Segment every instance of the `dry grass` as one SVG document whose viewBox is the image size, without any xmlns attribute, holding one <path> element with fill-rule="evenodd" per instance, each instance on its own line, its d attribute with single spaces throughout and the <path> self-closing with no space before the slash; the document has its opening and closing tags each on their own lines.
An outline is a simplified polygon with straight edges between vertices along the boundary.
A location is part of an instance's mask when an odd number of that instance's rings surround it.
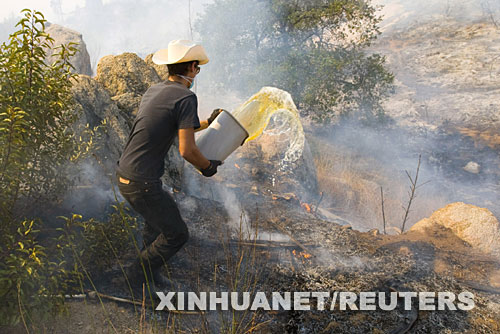
<svg viewBox="0 0 500 334">
<path fill-rule="evenodd" d="M 333 145 L 325 140 L 314 138 L 307 138 L 310 142 L 317 174 L 319 187 L 324 194 L 323 207 L 328 209 L 352 222 L 354 227 L 363 230 L 375 228 L 383 230 L 380 189 L 382 186 L 384 193 L 384 203 L 387 226 L 387 233 L 397 233 L 403 220 L 404 211 L 402 207 L 406 205 L 408 200 L 408 179 L 404 171 L 392 170 L 387 167 L 389 163 L 385 164 L 372 158 L 359 155 L 342 146 Z M 419 196 L 420 189 L 417 193 L 417 198 L 412 207 L 408 226 L 429 215 L 434 211 L 448 203 L 444 198 L 425 196 Z M 414 166 L 408 166 L 408 172 L 416 168 L 417 160 Z"/>
</svg>

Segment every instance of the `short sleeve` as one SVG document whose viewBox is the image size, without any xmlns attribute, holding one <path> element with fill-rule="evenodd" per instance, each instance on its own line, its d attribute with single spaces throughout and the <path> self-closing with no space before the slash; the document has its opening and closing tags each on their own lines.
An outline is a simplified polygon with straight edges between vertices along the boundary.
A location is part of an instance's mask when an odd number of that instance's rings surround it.
<svg viewBox="0 0 500 334">
<path fill-rule="evenodd" d="M 197 99 L 195 95 L 191 95 L 178 102 L 178 128 L 181 129 L 192 128 L 196 129 L 200 127 L 200 123 L 197 112 L 198 106 Z"/>
</svg>

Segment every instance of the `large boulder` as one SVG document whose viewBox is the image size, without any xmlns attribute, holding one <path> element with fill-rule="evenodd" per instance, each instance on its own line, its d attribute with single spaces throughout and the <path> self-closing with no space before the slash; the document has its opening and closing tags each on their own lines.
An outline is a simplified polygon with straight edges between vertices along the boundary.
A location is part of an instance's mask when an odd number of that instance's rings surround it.
<svg viewBox="0 0 500 334">
<path fill-rule="evenodd" d="M 437 225 L 450 229 L 454 234 L 472 246 L 486 253 L 500 257 L 500 227 L 497 218 L 487 209 L 468 204 L 457 202 L 448 205 L 436 211 L 428 218 L 423 219 L 411 227 L 410 231 L 422 232 L 424 233 Z"/>
<path fill-rule="evenodd" d="M 142 59 L 134 53 L 124 53 L 117 56 L 110 55 L 103 57 L 99 62 L 97 66 L 97 71 L 96 80 L 104 86 L 114 101 L 116 101 L 118 106 L 131 121 L 136 115 L 141 98 L 145 91 L 152 85 L 162 81 L 154 69 L 150 66 Z"/>
<path fill-rule="evenodd" d="M 146 64 L 147 64 L 153 68 L 154 68 L 160 79 L 164 81 L 167 80 L 169 75 L 167 66 L 165 65 L 159 65 L 155 64 L 152 60 L 153 54 L 150 54 L 146 56 L 145 59 Z"/>
<path fill-rule="evenodd" d="M 78 51 L 70 60 L 75 69 L 73 70 L 77 73 L 87 75 L 92 75 L 92 71 L 89 53 L 88 53 L 85 42 L 83 40 L 82 35 L 78 32 L 56 24 L 49 24 L 46 30 L 50 37 L 54 39 L 54 47 L 57 47 L 61 45 L 66 45 L 69 43 L 76 43 Z M 53 48 L 50 48 L 45 50 L 47 54 L 47 60 L 49 63 L 53 61 L 53 53 L 58 51 Z"/>
<path fill-rule="evenodd" d="M 120 154 L 127 139 L 130 129 L 127 120 L 120 111 L 116 104 L 111 98 L 104 86 L 95 80 L 88 76 L 80 75 L 74 83 L 72 89 L 73 94 L 76 104 L 76 111 L 81 114 L 78 123 L 80 127 L 88 123 L 91 128 L 101 125 L 105 120 L 105 133 L 103 137 L 99 138 L 95 145 L 100 148 L 99 151 L 103 154 L 100 158 L 104 161 L 110 160 L 115 163 Z"/>
</svg>

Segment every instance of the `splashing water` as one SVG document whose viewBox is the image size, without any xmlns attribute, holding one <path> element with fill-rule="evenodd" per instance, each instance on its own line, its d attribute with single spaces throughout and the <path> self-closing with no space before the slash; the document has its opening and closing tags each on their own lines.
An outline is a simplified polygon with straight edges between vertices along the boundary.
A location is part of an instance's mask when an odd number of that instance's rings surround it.
<svg viewBox="0 0 500 334">
<path fill-rule="evenodd" d="M 266 130 L 266 134 L 273 135 L 281 135 L 285 134 L 289 141 L 288 147 L 284 155 L 282 163 L 285 165 L 295 162 L 301 157 L 303 152 L 305 141 L 304 133 L 297 108 L 294 103 L 291 96 L 288 92 L 272 87 L 264 87 L 235 110 L 233 114 L 243 127 L 248 131 L 249 135 L 246 142 L 256 139 Z M 273 125 L 272 129 L 265 129 L 273 116 Z"/>
</svg>

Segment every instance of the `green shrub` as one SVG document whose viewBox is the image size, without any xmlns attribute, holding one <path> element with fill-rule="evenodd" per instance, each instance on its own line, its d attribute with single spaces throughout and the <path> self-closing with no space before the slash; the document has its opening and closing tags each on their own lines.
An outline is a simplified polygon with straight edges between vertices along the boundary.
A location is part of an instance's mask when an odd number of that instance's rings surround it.
<svg viewBox="0 0 500 334">
<path fill-rule="evenodd" d="M 60 247 L 68 252 L 73 249 L 72 254 L 67 254 L 66 258 L 72 258 L 82 272 L 86 271 L 89 273 L 100 273 L 105 269 L 109 268 L 124 258 L 126 254 L 135 250 L 135 239 L 134 234 L 137 229 L 137 219 L 129 214 L 126 210 L 122 202 L 112 208 L 116 210 L 108 216 L 106 220 L 102 221 L 92 218 L 83 222 L 81 215 L 74 215 L 70 218 L 62 217 L 66 222 L 64 230 L 64 238 L 60 239 L 67 242 Z"/>
<path fill-rule="evenodd" d="M 66 265 L 59 256 L 50 260 L 46 253 L 46 248 L 39 244 L 36 240 L 39 231 L 34 229 L 35 221 L 24 221 L 14 234 L 2 237 L 3 242 L 0 246 L 0 256 L 2 260 L 0 264 L 0 301 L 0 325 L 14 325 L 21 320 L 25 323 L 34 318 L 31 310 L 36 310 L 36 318 L 39 319 L 50 313 L 62 310 L 64 299 L 64 294 L 69 292 L 76 282 L 77 275 L 74 271 L 65 269 Z"/>
<path fill-rule="evenodd" d="M 26 10 L 21 11 L 24 15 L 17 25 L 18 31 L 11 34 L 8 41 L 0 46 L 0 298 L 1 302 L 0 324 L 14 324 L 22 320 L 26 325 L 35 315 L 40 316 L 50 311 L 59 310 L 64 300 L 64 293 L 68 292 L 75 279 L 75 271 L 66 269 L 69 265 L 56 253 L 44 247 L 37 241 L 38 231 L 32 229 L 36 221 L 32 218 L 48 203 L 57 204 L 71 184 L 66 176 L 68 171 L 63 167 L 74 158 L 82 147 L 70 128 L 78 116 L 73 113 L 72 80 L 76 78 L 69 58 L 77 52 L 72 44 L 62 45 L 56 49 L 52 64 L 46 62 L 46 50 L 53 47 L 53 40 L 45 32 L 45 20 L 41 12 Z"/>
</svg>

